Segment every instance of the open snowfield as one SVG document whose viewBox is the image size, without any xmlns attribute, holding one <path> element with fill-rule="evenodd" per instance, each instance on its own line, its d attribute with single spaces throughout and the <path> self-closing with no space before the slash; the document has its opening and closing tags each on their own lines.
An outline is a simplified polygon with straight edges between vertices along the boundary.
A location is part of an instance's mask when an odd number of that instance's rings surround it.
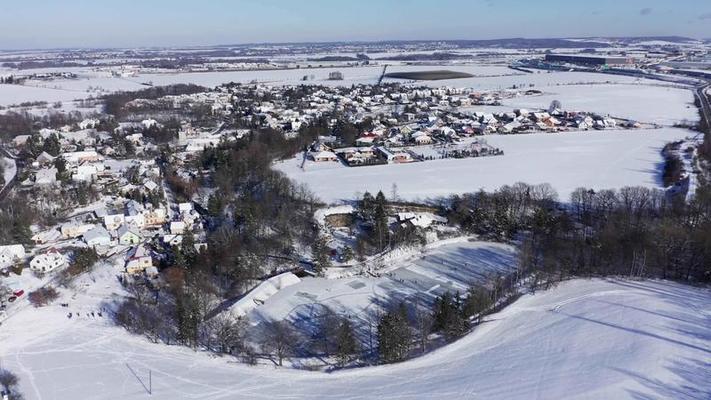
<svg viewBox="0 0 711 400">
<path fill-rule="evenodd" d="M 692 90 L 658 86 L 652 86 L 632 84 L 616 85 L 602 84 L 598 85 L 577 85 L 550 87 L 544 90 L 545 94 L 541 96 L 529 96 L 505 100 L 503 104 L 516 108 L 541 109 L 547 109 L 553 100 L 560 100 L 564 109 L 570 111 L 582 111 L 593 112 L 616 117 L 663 125 L 671 125 L 682 121 L 695 122 L 699 120 L 698 110 L 694 104 L 694 96 Z"/>
<path fill-rule="evenodd" d="M 76 73 L 79 79 L 60 79 L 47 82 L 28 82 L 28 86 L 10 85 L 0 85 L 0 105 L 4 106 L 27 101 L 68 101 L 108 92 L 121 90 L 128 91 L 144 89 L 146 82 L 158 86 L 180 83 L 191 83 L 208 87 L 213 87 L 230 82 L 248 83 L 253 81 L 273 85 L 287 85 L 310 84 L 333 86 L 350 86 L 354 84 L 376 84 L 383 67 L 374 65 L 357 67 L 302 68 L 298 69 L 175 73 L 146 73 L 127 78 L 107 76 L 107 72 L 97 71 L 83 67 L 39 70 L 33 72 L 53 72 L 66 71 Z M 414 84 L 435 87 L 447 86 L 483 90 L 495 90 L 509 88 L 515 85 L 519 87 L 531 87 L 543 90 L 556 86 L 584 83 L 601 83 L 630 84 L 635 82 L 645 84 L 661 84 L 659 82 L 623 76 L 578 72 L 539 72 L 528 74 L 513 70 L 503 66 L 434 64 L 413 66 L 405 65 L 392 65 L 387 72 L 410 72 L 437 69 L 445 69 L 472 74 L 473 78 L 433 81 L 419 81 Z M 341 71 L 345 78 L 341 81 L 328 81 L 328 74 L 334 71 Z M 301 79 L 305 76 L 309 76 L 308 82 Z M 399 80 L 385 79 L 394 82 Z"/>
<path fill-rule="evenodd" d="M 234 363 L 230 357 L 215 358 L 180 347 L 152 344 L 141 338 L 131 336 L 121 329 L 108 326 L 105 321 L 87 318 L 67 320 L 65 309 L 55 306 L 37 310 L 29 309 L 5 323 L 0 331 L 0 355 L 4 367 L 17 371 L 21 388 L 27 400 L 104 399 L 360 399 L 379 398 L 420 399 L 462 398 L 473 399 L 708 399 L 711 395 L 711 291 L 667 282 L 574 280 L 549 291 L 525 296 L 459 341 L 417 359 L 399 364 L 344 371 L 329 374 L 275 368 L 266 366 L 250 367 Z M 153 396 L 147 394 L 149 368 L 152 372 Z"/>
<path fill-rule="evenodd" d="M 58 101 L 65 102 L 88 97 L 90 93 L 58 89 L 48 88 L 42 88 L 26 86 L 0 84 L 0 106 L 7 106 L 26 102 L 45 101 L 51 104 Z"/>
<path fill-rule="evenodd" d="M 504 185 L 522 182 L 531 184 L 550 183 L 564 202 L 577 187 L 599 189 L 638 186 L 657 188 L 661 186 L 661 164 L 663 160 L 660 151 L 666 143 L 692 136 L 694 132 L 671 128 L 648 130 L 628 130 L 573 132 L 554 134 L 506 135 L 490 135 L 486 137 L 488 144 L 503 150 L 506 155 L 493 157 L 437 160 L 407 164 L 396 164 L 351 168 L 335 163 L 322 164 L 308 163 L 302 171 L 299 156 L 276 164 L 275 168 L 284 172 L 295 181 L 305 184 L 325 202 L 335 202 L 354 199 L 366 191 L 374 193 L 380 190 L 389 195 L 395 183 L 399 197 L 410 200 L 424 200 L 453 194 L 496 189 Z"/>
</svg>

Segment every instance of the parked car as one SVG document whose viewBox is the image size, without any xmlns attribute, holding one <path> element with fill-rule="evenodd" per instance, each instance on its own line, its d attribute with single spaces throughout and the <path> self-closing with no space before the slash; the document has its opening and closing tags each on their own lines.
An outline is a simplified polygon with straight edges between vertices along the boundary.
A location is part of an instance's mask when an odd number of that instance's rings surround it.
<svg viewBox="0 0 711 400">
<path fill-rule="evenodd" d="M 24 290 L 20 289 L 21 290 L 18 290 L 13 293 L 15 297 L 20 297 L 25 293 Z"/>
<path fill-rule="evenodd" d="M 8 298 L 8 302 L 12 302 L 11 303 L 15 301 L 18 298 L 15 296 L 11 296 Z"/>
</svg>

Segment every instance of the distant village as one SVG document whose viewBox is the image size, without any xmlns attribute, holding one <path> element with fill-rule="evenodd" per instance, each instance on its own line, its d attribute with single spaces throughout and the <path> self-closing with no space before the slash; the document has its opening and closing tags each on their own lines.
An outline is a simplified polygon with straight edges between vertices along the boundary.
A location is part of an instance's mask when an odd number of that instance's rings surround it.
<svg viewBox="0 0 711 400">
<path fill-rule="evenodd" d="M 303 86 L 280 86 L 228 84 L 206 92 L 165 96 L 155 99 L 134 99 L 124 105 L 133 115 L 146 115 L 146 119 L 108 124 L 102 114 L 56 129 L 41 129 L 39 133 L 15 136 L 10 145 L 16 154 L 33 154 L 16 179 L 19 190 L 39 190 L 49 197 L 63 187 L 72 186 L 80 203 L 67 217 L 47 229 L 32 228 L 33 249 L 20 244 L 0 246 L 0 271 L 26 264 L 36 274 L 47 274 L 67 266 L 76 248 L 92 248 L 102 258 L 121 259 L 125 276 L 156 278 L 165 253 L 184 244 L 184 235 L 190 234 L 189 244 L 197 249 L 206 248 L 204 232 L 205 216 L 198 211 L 203 206 L 189 198 L 179 202 L 166 183 L 166 165 L 170 166 L 172 174 L 188 182 L 199 176 L 190 165 L 206 150 L 248 135 L 252 129 L 268 128 L 290 137 L 327 116 L 326 125 L 333 134 L 325 134 L 303 149 L 304 162 L 339 163 L 349 167 L 408 163 L 450 158 L 501 156 L 505 150 L 487 145 L 486 135 L 545 133 L 641 127 L 639 123 L 591 113 L 565 111 L 555 102 L 548 110 L 527 110 L 495 111 L 505 98 L 541 95 L 540 91 L 531 89 L 482 92 L 465 89 L 420 87 L 394 84 L 344 87 Z M 164 149 L 153 138 L 167 129 L 158 116 L 172 113 L 178 115 L 186 109 L 197 110 L 210 117 L 211 127 L 188 120 L 181 121 L 169 143 L 170 155 L 161 161 L 160 154 Z M 226 127 L 221 118 L 238 114 L 245 127 Z M 47 202 L 46 207 L 60 207 L 54 202 Z M 347 123 L 350 129 L 338 129 Z"/>
</svg>

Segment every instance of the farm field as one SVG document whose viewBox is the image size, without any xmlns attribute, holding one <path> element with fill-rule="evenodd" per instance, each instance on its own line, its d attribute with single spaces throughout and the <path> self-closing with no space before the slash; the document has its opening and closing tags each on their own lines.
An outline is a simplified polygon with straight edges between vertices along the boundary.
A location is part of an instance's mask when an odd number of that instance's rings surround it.
<svg viewBox="0 0 711 400">
<path fill-rule="evenodd" d="M 561 200 L 566 201 L 577 187 L 600 189 L 630 186 L 661 187 L 661 164 L 663 160 L 660 151 L 665 144 L 695 134 L 688 130 L 671 128 L 648 130 L 633 130 L 573 132 L 554 134 L 504 135 L 486 135 L 487 144 L 501 149 L 506 153 L 502 156 L 478 158 L 436 160 L 409 164 L 396 164 L 351 168 L 334 163 L 324 164 L 308 163 L 303 170 L 299 168 L 301 162 L 298 157 L 275 164 L 275 168 L 284 172 L 291 178 L 306 185 L 325 202 L 336 202 L 355 199 L 367 191 L 375 193 L 380 189 L 389 196 L 395 183 L 399 198 L 410 200 L 426 200 L 453 194 L 495 189 L 518 182 L 533 184 L 550 183 L 558 192 Z"/>
<path fill-rule="evenodd" d="M 543 96 L 529 96 L 504 100 L 504 105 L 516 108 L 541 109 L 547 109 L 553 100 L 559 100 L 566 111 L 583 111 L 592 112 L 649 123 L 671 126 L 676 123 L 685 122 L 693 123 L 699 120 L 698 110 L 694 104 L 694 97 L 691 90 L 659 86 L 652 86 L 633 84 L 613 85 L 602 84 L 598 85 L 576 85 L 552 87 L 545 88 Z"/>
<path fill-rule="evenodd" d="M 711 304 L 709 291 L 663 281 L 640 282 L 620 280 L 576 280 L 563 283 L 548 291 L 526 295 L 500 313 L 492 315 L 472 333 L 456 342 L 417 359 L 398 364 L 326 373 L 274 368 L 266 365 L 251 367 L 234 363 L 230 357 L 213 357 L 184 348 L 154 344 L 98 320 L 88 318 L 68 320 L 63 309 L 57 306 L 23 312 L 5 324 L 0 332 L 0 354 L 4 366 L 18 372 L 21 389 L 27 400 L 92 399 L 235 399 L 312 398 L 345 399 L 379 398 L 420 399 L 443 398 L 530 399 L 564 398 L 569 399 L 607 398 L 624 399 L 656 398 L 701 399 L 711 393 L 708 359 L 711 352 L 711 338 L 708 332 Z M 152 396 L 147 394 L 149 369 L 152 376 Z"/>
<path fill-rule="evenodd" d="M 375 84 L 382 72 L 382 66 L 375 65 L 349 68 L 308 68 L 281 70 L 267 70 L 216 72 L 170 73 L 146 73 L 133 77 L 108 77 L 106 72 L 98 72 L 88 68 L 77 67 L 57 69 L 32 70 L 36 73 L 66 71 L 78 74 L 79 79 L 63 79 L 46 82 L 28 82 L 32 86 L 0 85 L 0 105 L 4 106 L 29 101 L 69 101 L 108 92 L 122 90 L 139 90 L 145 88 L 146 83 L 161 86 L 179 83 L 191 83 L 208 87 L 214 87 L 224 83 L 233 82 L 248 83 L 254 81 L 271 85 L 285 85 L 314 84 L 330 86 L 349 86 L 355 84 Z M 529 75 L 503 66 L 479 65 L 437 65 L 393 65 L 388 72 L 419 72 L 445 68 L 457 72 L 474 75 L 469 78 L 416 82 L 416 84 L 434 87 L 446 86 L 472 88 L 478 90 L 492 90 L 505 89 L 514 86 L 540 89 L 564 85 L 586 83 L 626 83 L 659 84 L 659 82 L 638 79 L 630 77 L 578 72 L 537 72 Z M 338 81 L 328 81 L 329 72 L 339 71 L 343 73 L 345 79 Z M 403 82 L 399 79 L 387 79 L 383 82 Z M 305 75 L 310 80 L 303 81 Z"/>
</svg>

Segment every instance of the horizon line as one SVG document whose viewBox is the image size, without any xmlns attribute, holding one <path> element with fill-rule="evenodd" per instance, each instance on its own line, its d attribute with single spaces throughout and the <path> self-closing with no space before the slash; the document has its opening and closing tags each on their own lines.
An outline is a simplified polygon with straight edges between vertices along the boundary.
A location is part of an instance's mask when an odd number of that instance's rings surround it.
<svg viewBox="0 0 711 400">
<path fill-rule="evenodd" d="M 99 46 L 77 47 L 72 46 L 58 47 L 42 47 L 10 49 L 0 48 L 0 52 L 52 51 L 129 50 L 137 49 L 148 50 L 215 48 L 228 47 L 241 47 L 261 45 L 273 46 L 284 45 L 324 45 L 347 44 L 375 44 L 398 43 L 423 43 L 446 42 L 487 42 L 513 40 L 579 40 L 583 39 L 593 41 L 597 39 L 619 40 L 644 39 L 674 39 L 704 41 L 711 41 L 711 37 L 705 38 L 696 38 L 688 36 L 674 35 L 642 35 L 638 36 L 591 36 L 549 37 L 507 37 L 487 39 L 394 39 L 360 40 L 314 41 L 279 41 L 232 43 L 196 45 L 151 45 L 131 47 L 121 46 L 109 46 L 105 47 Z"/>
</svg>

